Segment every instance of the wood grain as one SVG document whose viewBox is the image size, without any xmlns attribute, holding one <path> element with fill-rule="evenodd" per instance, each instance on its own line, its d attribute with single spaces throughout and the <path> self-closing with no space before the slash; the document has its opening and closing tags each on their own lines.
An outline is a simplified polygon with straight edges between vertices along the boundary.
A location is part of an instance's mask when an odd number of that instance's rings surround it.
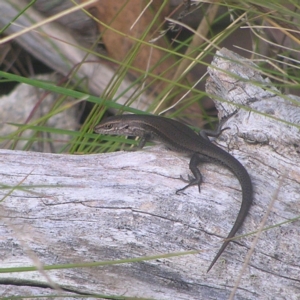
<svg viewBox="0 0 300 300">
<path fill-rule="evenodd" d="M 100 267 L 79 268 L 45 271 L 53 282 L 91 293 L 160 299 L 228 299 L 240 274 L 241 279 L 237 287 L 235 299 L 297 299 L 299 295 L 299 262 L 300 234 L 298 217 L 300 206 L 299 133 L 299 99 L 294 96 L 284 96 L 255 70 L 254 64 L 223 48 L 218 52 L 209 70 L 211 78 L 207 84 L 207 91 L 220 101 L 216 101 L 221 115 L 237 109 L 237 113 L 224 125 L 231 127 L 225 131 L 217 142 L 239 160 L 248 170 L 254 184 L 254 203 L 239 234 L 252 234 L 239 238 L 229 246 L 210 272 L 206 273 L 207 268 L 232 226 L 239 209 L 241 198 L 240 187 L 235 177 L 227 170 L 210 164 L 201 167 L 204 179 L 200 195 L 196 187 L 186 190 L 184 194 L 176 195 L 175 190 L 185 184 L 178 177 L 188 175 L 188 159 L 158 147 L 150 147 L 142 151 L 79 156 L 46 154 L 4 150 L 0 151 L 0 177 L 2 199 L 0 209 L 0 237 L 1 267 L 52 265 L 122 259 L 192 250 L 199 250 L 199 254 L 143 262 Z M 0 296 L 10 296 L 20 292 L 33 295 L 52 294 L 50 289 L 8 285 L 7 279 L 47 281 L 42 272 L 0 273 Z M 261 233 L 257 244 L 253 246 L 254 234 L 268 210 L 270 214 L 264 227 L 277 225 Z M 241 271 L 248 252 L 254 246 L 254 251 L 246 268 Z M 19 185 L 22 189 L 12 188 Z"/>
</svg>

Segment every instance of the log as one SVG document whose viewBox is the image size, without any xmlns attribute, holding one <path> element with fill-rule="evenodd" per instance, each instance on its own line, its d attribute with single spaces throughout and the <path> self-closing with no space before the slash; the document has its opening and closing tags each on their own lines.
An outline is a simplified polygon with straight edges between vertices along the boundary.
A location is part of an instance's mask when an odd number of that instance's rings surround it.
<svg viewBox="0 0 300 300">
<path fill-rule="evenodd" d="M 299 215 L 300 195 L 299 144 L 299 98 L 291 95 L 281 95 L 267 78 L 263 78 L 253 63 L 225 49 L 220 49 L 209 68 L 210 77 L 207 83 L 207 91 L 215 100 L 221 116 L 237 111 L 224 126 L 229 127 L 216 142 L 241 162 L 249 172 L 254 185 L 254 203 L 239 233 L 248 236 L 240 236 L 232 242 L 208 274 L 206 270 L 233 225 L 241 204 L 241 191 L 237 179 L 227 170 L 211 164 L 201 165 L 204 181 L 200 195 L 196 186 L 178 195 L 174 192 L 184 184 L 179 177 L 189 175 L 189 159 L 160 147 L 147 147 L 144 151 L 86 155 L 81 156 L 0 150 L 1 214 L 0 229 L 1 243 L 0 294 L 3 298 L 18 295 L 59 295 L 66 298 L 79 293 L 101 294 L 103 298 L 114 294 L 113 299 L 125 299 L 129 297 L 160 299 L 230 299 L 267 299 L 297 299 L 299 295 L 299 254 L 300 244 Z M 191 250 L 198 250 L 195 254 L 100 266 L 96 266 L 95 262 L 120 260 L 181 252 L 186 254 Z M 38 271 L 14 272 L 7 268 L 34 266 Z M 261 228 L 268 229 L 258 233 L 254 233 Z M 62 267 L 49 270 L 52 265 Z M 249 251 L 254 251 L 249 258 Z"/>
</svg>

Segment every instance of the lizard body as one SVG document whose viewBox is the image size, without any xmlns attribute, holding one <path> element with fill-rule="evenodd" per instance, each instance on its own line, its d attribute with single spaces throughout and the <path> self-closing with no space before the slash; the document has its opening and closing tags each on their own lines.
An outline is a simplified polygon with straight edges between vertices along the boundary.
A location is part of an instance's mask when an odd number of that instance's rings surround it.
<svg viewBox="0 0 300 300">
<path fill-rule="evenodd" d="M 199 135 L 187 126 L 177 121 L 164 117 L 148 115 L 133 115 L 112 116 L 106 119 L 95 127 L 95 132 L 102 134 L 133 136 L 141 137 L 138 148 L 142 148 L 147 141 L 156 141 L 165 144 L 170 150 L 186 154 L 191 157 L 189 167 L 195 178 L 189 178 L 189 184 L 179 190 L 175 193 L 182 191 L 188 187 L 197 184 L 200 192 L 200 186 L 202 182 L 202 176 L 197 166 L 202 162 L 219 164 L 229 169 L 238 179 L 242 188 L 242 203 L 236 220 L 227 238 L 223 243 L 220 249 L 211 263 L 207 271 L 209 271 L 230 242 L 228 239 L 232 238 L 244 222 L 252 203 L 253 191 L 251 180 L 249 174 L 240 162 L 228 153 L 211 142 L 207 136 L 217 136 L 223 131 L 219 129 L 216 133 L 202 131 Z"/>
</svg>

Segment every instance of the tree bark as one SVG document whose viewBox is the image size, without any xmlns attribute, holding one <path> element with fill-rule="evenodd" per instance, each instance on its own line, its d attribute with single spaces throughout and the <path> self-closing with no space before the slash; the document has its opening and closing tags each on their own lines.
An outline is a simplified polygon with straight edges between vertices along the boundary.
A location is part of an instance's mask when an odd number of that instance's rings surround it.
<svg viewBox="0 0 300 300">
<path fill-rule="evenodd" d="M 1 194 L 0 249 L 1 256 L 0 285 L 1 296 L 24 295 L 47 295 L 55 293 L 46 286 L 67 287 L 81 293 L 162 299 L 227 299 L 235 292 L 235 299 L 297 299 L 299 295 L 299 251 L 300 247 L 299 212 L 300 200 L 299 139 L 300 110 L 298 97 L 282 95 L 269 81 L 261 76 L 253 63 L 227 50 L 218 51 L 209 69 L 210 77 L 207 83 L 207 91 L 215 100 L 221 116 L 236 112 L 223 127 L 229 127 L 216 142 L 241 162 L 249 172 L 254 185 L 254 202 L 239 234 L 250 234 L 232 242 L 208 274 L 206 270 L 233 225 L 241 204 L 241 191 L 237 179 L 227 170 L 211 164 L 200 165 L 204 178 L 200 195 L 197 187 L 193 187 L 178 195 L 174 192 L 184 184 L 178 177 L 189 174 L 188 159 L 160 147 L 149 147 L 142 151 L 76 156 L 1 150 L 0 163 Z M 110 261 L 179 252 L 198 250 L 195 254 L 114 265 L 47 270 L 41 266 Z M 3 273 L 10 267 L 34 266 L 40 271 Z M 254 245 L 257 230 L 262 227 L 261 222 L 268 215 L 264 227 L 274 226 L 260 233 L 258 242 Z M 243 267 L 250 249 L 255 249 L 247 265 Z M 60 296 L 71 297 L 72 292 L 60 291 Z"/>
</svg>

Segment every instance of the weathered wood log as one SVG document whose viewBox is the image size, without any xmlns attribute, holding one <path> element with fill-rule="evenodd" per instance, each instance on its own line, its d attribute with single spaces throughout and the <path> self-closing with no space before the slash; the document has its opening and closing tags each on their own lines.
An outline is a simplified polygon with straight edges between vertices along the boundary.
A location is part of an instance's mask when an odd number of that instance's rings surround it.
<svg viewBox="0 0 300 300">
<path fill-rule="evenodd" d="M 299 298 L 300 251 L 299 208 L 300 204 L 299 131 L 300 116 L 299 97 L 281 95 L 268 80 L 263 78 L 252 63 L 223 48 L 218 51 L 209 70 L 210 78 L 207 84 L 207 92 L 215 99 L 221 116 L 237 110 L 224 126 L 231 128 L 224 131 L 217 143 L 226 149 L 246 167 L 253 181 L 254 189 L 254 203 L 239 234 L 250 234 L 233 241 L 210 272 L 205 271 L 233 225 L 240 207 L 241 193 L 237 179 L 228 170 L 210 164 L 201 166 L 204 181 L 200 195 L 196 186 L 179 195 L 174 194 L 177 189 L 184 185 L 178 177 L 188 175 L 188 159 L 160 147 L 149 147 L 142 151 L 76 156 L 1 150 L 0 163 L 1 201 L 0 242 L 1 268 L 31 266 L 52 265 L 113 260 L 194 250 L 199 250 L 198 254 L 133 263 L 99 267 L 62 269 L 47 271 L 0 273 L 0 295 L 4 297 L 20 294 L 40 295 L 53 294 L 53 290 L 35 286 L 37 281 L 49 285 L 46 275 L 55 283 L 81 292 L 158 299 L 228 299 L 236 287 L 236 299 L 295 299 Z M 255 236 L 266 213 L 268 217 L 263 227 L 274 226 L 260 234 L 258 242 L 254 245 Z M 242 267 L 251 248 L 255 250 L 245 268 Z M 13 285 L 13 281 L 17 281 L 19 286 Z"/>
</svg>

